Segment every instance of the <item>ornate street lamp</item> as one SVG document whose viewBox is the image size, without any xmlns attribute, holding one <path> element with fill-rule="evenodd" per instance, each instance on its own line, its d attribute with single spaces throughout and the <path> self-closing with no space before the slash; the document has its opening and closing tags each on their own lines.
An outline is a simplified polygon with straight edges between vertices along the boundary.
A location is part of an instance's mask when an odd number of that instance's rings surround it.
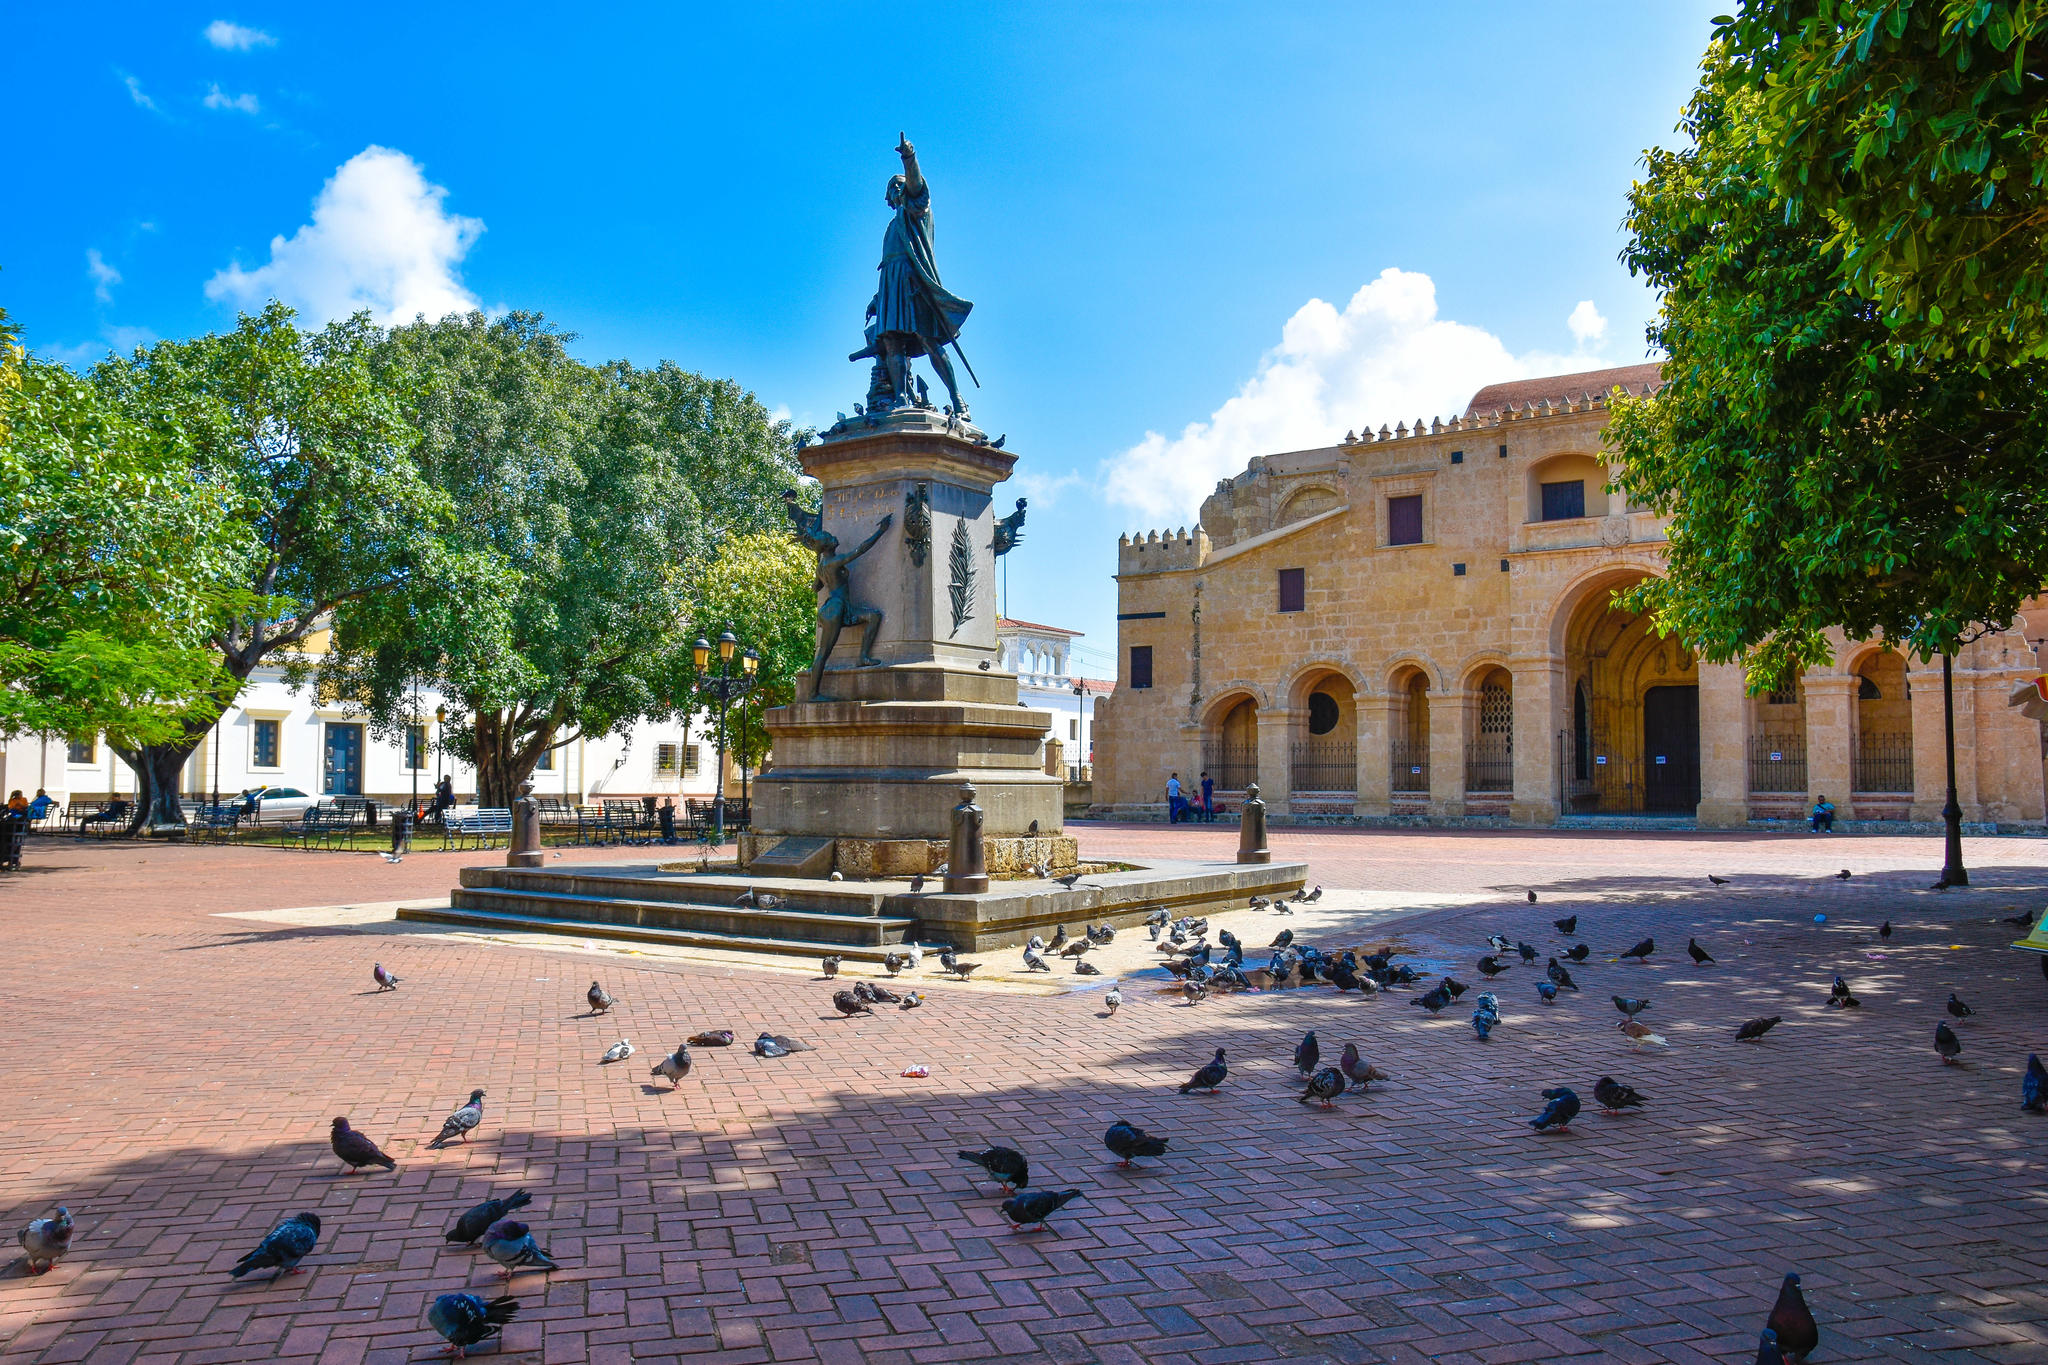
<svg viewBox="0 0 2048 1365">
<path fill-rule="evenodd" d="M 726 750 L 726 713 L 729 705 L 742 700 L 755 685 L 759 656 L 751 647 L 742 655 L 739 675 L 735 677 L 731 667 L 740 642 L 729 627 L 717 638 L 718 671 L 714 676 L 708 673 L 713 646 L 700 636 L 692 646 L 693 661 L 700 675 L 696 685 L 698 691 L 715 698 L 717 702 L 715 789 L 713 812 L 715 841 L 722 846 L 725 835 L 725 800 L 723 764 Z"/>
</svg>

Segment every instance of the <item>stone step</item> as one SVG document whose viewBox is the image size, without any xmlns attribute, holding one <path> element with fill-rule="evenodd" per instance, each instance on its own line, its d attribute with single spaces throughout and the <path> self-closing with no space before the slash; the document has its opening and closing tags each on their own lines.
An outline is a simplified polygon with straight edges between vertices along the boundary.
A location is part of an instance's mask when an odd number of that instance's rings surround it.
<svg viewBox="0 0 2048 1365">
<path fill-rule="evenodd" d="M 784 954 L 799 957 L 821 957 L 834 954 L 855 960 L 879 962 L 903 940 L 902 931 L 885 943 L 867 944 L 775 937 L 760 937 L 695 929 L 676 929 L 522 913 L 503 909 L 451 907 L 404 907 L 396 913 L 400 921 L 441 924 L 469 929 L 543 933 L 618 941 Z"/>
<path fill-rule="evenodd" d="M 861 884 L 726 876 L 664 875 L 649 868 L 614 871 L 555 868 L 524 869 L 483 866 L 463 868 L 458 876 L 462 889 L 574 896 L 688 906 L 746 914 L 758 913 L 733 906 L 734 899 L 749 890 L 770 892 L 779 901 L 778 910 L 853 918 L 873 918 L 883 913 L 892 895 L 901 894 L 898 887 L 881 888 Z"/>
<path fill-rule="evenodd" d="M 453 909 L 490 911 L 599 926 L 697 934 L 761 941 L 789 940 L 804 944 L 877 947 L 901 942 L 918 927 L 916 918 L 897 916 L 858 916 L 793 909 L 751 910 L 736 907 L 628 897 L 562 893 L 530 888 L 460 887 L 451 893 L 450 904 Z"/>
</svg>

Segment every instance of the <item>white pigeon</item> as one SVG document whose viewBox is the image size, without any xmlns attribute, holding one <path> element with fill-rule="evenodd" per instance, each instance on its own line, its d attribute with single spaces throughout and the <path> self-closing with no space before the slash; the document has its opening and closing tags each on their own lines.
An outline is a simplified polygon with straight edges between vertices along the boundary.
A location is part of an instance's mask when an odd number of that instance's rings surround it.
<svg viewBox="0 0 2048 1365">
<path fill-rule="evenodd" d="M 907 945 L 907 950 L 910 968 L 914 971 L 921 969 L 921 963 L 925 952 L 919 944 L 912 942 Z"/>
<path fill-rule="evenodd" d="M 1109 1013 L 1113 1016 L 1124 1001 L 1119 988 L 1120 983 L 1113 981 L 1104 997 L 1104 1002 Z"/>
<path fill-rule="evenodd" d="M 387 864 L 396 864 L 402 862 L 404 854 L 400 853 L 382 852 L 379 854 Z"/>
<path fill-rule="evenodd" d="M 632 1056 L 635 1050 L 630 1040 L 622 1039 L 607 1050 L 601 1060 L 601 1064 L 607 1064 L 627 1059 Z"/>
</svg>

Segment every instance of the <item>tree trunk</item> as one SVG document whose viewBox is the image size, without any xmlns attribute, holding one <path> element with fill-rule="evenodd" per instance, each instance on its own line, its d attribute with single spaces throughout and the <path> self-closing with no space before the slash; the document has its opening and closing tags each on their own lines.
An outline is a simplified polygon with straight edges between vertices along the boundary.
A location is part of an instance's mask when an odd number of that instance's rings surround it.
<svg viewBox="0 0 2048 1365">
<path fill-rule="evenodd" d="M 478 805 L 485 808 L 510 808 L 519 793 L 519 788 L 530 779 L 541 752 L 551 742 L 554 730 L 552 724 L 538 734 L 520 732 L 505 712 L 473 710 L 473 757 L 477 773 Z"/>
<path fill-rule="evenodd" d="M 187 735 L 175 743 L 150 745 L 135 749 L 111 745 L 135 775 L 137 792 L 136 807 L 126 832 L 132 836 L 158 826 L 184 826 L 185 821 L 178 790 L 180 772 L 192 754 L 205 739 L 211 727 L 207 726 Z"/>
</svg>

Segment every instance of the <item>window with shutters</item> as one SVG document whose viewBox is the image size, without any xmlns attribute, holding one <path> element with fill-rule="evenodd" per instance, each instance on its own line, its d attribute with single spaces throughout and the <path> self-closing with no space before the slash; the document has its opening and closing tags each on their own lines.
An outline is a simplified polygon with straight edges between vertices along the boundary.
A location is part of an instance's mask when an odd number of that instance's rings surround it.
<svg viewBox="0 0 2048 1365">
<path fill-rule="evenodd" d="M 1151 646 L 1132 646 L 1130 650 L 1129 671 L 1129 686 L 1134 689 L 1150 689 L 1153 685 L 1153 650 Z"/>
<path fill-rule="evenodd" d="M 1583 518 L 1586 514 L 1585 505 L 1585 485 L 1583 479 L 1541 483 L 1541 520 L 1548 521 Z"/>
<path fill-rule="evenodd" d="M 281 765 L 280 755 L 281 743 L 281 722 L 274 719 L 257 719 L 252 722 L 251 745 L 251 766 L 260 769 L 278 769 Z"/>
<path fill-rule="evenodd" d="M 1305 570 L 1301 568 L 1286 568 L 1278 571 L 1278 610 L 1283 613 L 1304 611 L 1305 606 Z"/>
<path fill-rule="evenodd" d="M 1388 545 L 1393 546 L 1420 544 L 1423 540 L 1423 499 L 1421 494 L 1389 497 L 1387 501 L 1388 517 Z"/>
<path fill-rule="evenodd" d="M 427 727 L 423 722 L 406 726 L 406 746 L 405 767 L 413 772 L 425 769 L 428 752 Z M 256 745 L 258 753 L 262 752 L 263 744 L 259 733 Z M 259 762 L 255 766 L 276 766 Z"/>
</svg>

